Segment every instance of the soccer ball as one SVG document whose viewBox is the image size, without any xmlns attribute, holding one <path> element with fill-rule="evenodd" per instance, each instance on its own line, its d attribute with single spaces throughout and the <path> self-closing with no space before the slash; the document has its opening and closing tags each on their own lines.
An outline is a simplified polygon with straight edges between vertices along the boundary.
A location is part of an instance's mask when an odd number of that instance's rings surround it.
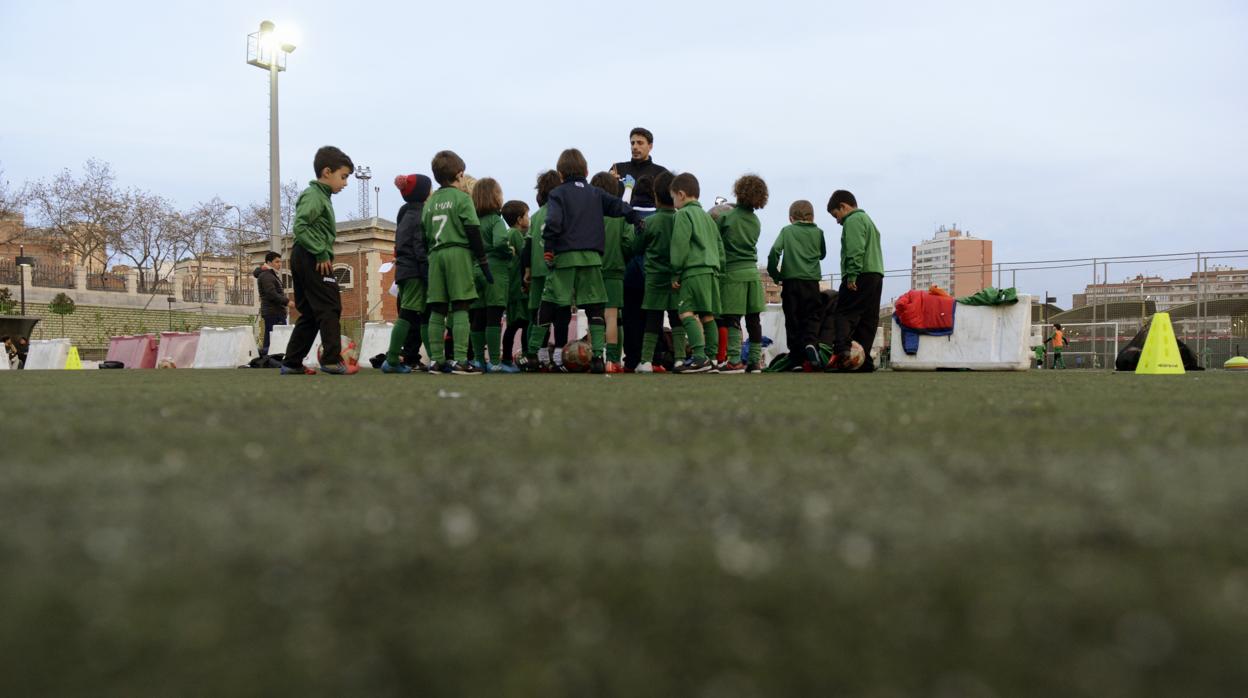
<svg viewBox="0 0 1248 698">
<path fill-rule="evenodd" d="M 588 372 L 592 359 L 592 346 L 588 341 L 582 340 L 576 340 L 568 343 L 563 352 L 563 362 L 566 369 L 570 372 Z"/>
<path fill-rule="evenodd" d="M 156 368 L 161 369 L 169 369 L 176 368 L 176 364 L 172 359 L 168 357 L 164 357 L 157 364 Z"/>
<path fill-rule="evenodd" d="M 858 370 L 864 363 L 866 359 L 866 355 L 864 349 L 858 342 L 854 341 L 851 345 L 848 362 L 844 365 L 843 370 L 850 371 Z"/>
<path fill-rule="evenodd" d="M 356 344 L 346 336 L 341 336 L 341 349 L 340 353 L 345 364 L 349 366 L 358 366 L 359 353 Z M 322 363 L 323 353 L 323 349 L 318 346 L 317 355 L 318 363 Z"/>
</svg>

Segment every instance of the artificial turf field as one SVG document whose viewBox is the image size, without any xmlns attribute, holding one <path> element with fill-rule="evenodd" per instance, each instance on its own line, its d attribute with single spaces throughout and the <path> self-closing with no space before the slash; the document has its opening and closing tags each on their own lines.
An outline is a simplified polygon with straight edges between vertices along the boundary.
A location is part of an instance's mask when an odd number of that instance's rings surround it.
<svg viewBox="0 0 1248 698">
<path fill-rule="evenodd" d="M 752 697 L 1243 696 L 1248 687 L 1248 376 L 1214 372 L 1159 378 L 1083 372 L 718 376 L 280 376 L 271 371 L 0 372 L 0 695 L 250 696 L 303 695 Z"/>
</svg>

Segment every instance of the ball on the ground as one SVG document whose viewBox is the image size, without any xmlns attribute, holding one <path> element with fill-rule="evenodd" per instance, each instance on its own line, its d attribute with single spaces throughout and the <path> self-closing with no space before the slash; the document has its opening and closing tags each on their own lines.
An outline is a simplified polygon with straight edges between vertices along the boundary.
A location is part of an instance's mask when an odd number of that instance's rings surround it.
<svg viewBox="0 0 1248 698">
<path fill-rule="evenodd" d="M 566 345 L 563 352 L 563 362 L 568 371 L 573 372 L 585 372 L 589 370 L 592 359 L 592 346 L 589 341 L 581 340 L 574 340 Z"/>
<path fill-rule="evenodd" d="M 176 368 L 176 365 L 172 358 L 164 357 L 157 364 L 156 368 L 161 369 L 169 369 Z"/>
<path fill-rule="evenodd" d="M 858 342 L 854 341 L 851 345 L 848 362 L 844 365 L 844 369 L 850 371 L 859 369 L 865 363 L 866 355 L 864 349 Z"/>
</svg>

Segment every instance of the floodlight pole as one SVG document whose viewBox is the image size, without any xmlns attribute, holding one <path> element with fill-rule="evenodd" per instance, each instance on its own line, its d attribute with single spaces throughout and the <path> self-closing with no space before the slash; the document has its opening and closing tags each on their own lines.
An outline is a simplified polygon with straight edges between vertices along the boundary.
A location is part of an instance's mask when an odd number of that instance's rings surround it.
<svg viewBox="0 0 1248 698">
<path fill-rule="evenodd" d="M 281 241 L 280 216 L 280 183 L 278 146 L 279 142 L 278 123 L 278 64 L 277 53 L 279 49 L 275 44 L 269 65 L 270 85 L 270 239 L 270 250 L 280 251 Z"/>
</svg>

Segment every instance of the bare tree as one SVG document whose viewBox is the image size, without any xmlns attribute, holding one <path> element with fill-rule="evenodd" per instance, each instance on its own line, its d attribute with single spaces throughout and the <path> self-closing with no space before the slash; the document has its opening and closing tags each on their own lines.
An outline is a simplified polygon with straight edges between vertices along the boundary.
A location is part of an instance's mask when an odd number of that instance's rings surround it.
<svg viewBox="0 0 1248 698">
<path fill-rule="evenodd" d="M 23 212 L 25 193 L 22 188 L 14 189 L 4 177 L 4 170 L 0 166 L 0 221 Z M 8 242 L 20 236 L 23 231 L 23 226 L 15 224 L 0 225 L 0 244 Z"/>
<path fill-rule="evenodd" d="M 289 180 L 281 185 L 280 190 L 281 209 L 280 216 L 280 229 L 283 237 L 292 235 L 296 202 L 300 193 L 300 188 L 297 180 Z M 269 202 L 267 198 L 262 202 L 257 202 L 247 205 L 244 210 L 244 226 L 260 232 L 260 239 L 268 238 L 270 228 L 270 215 Z"/>
<path fill-rule="evenodd" d="M 187 240 L 177 213 L 165 198 L 145 192 L 136 190 L 128 193 L 126 222 L 113 244 L 117 253 L 131 261 L 138 272 L 140 290 L 154 292 L 155 283 L 171 276 L 174 263 L 187 253 Z"/>
<path fill-rule="evenodd" d="M 98 254 L 106 266 L 110 254 L 109 243 L 115 239 L 117 230 L 123 226 L 126 206 L 124 193 L 119 191 L 110 164 L 90 158 L 85 164 L 80 178 L 67 169 L 50 180 L 38 180 L 27 187 L 27 204 L 34 210 L 37 220 L 48 229 L 49 234 L 79 258 L 79 263 L 90 268 L 96 266 Z"/>
<path fill-rule="evenodd" d="M 208 201 L 201 202 L 188 211 L 178 214 L 177 219 L 180 238 L 184 247 L 184 254 L 189 254 L 196 262 L 194 276 L 195 287 L 199 288 L 202 275 L 203 262 L 208 257 L 218 255 L 224 250 L 225 244 L 222 232 L 228 223 L 226 204 L 217 196 Z"/>
</svg>

